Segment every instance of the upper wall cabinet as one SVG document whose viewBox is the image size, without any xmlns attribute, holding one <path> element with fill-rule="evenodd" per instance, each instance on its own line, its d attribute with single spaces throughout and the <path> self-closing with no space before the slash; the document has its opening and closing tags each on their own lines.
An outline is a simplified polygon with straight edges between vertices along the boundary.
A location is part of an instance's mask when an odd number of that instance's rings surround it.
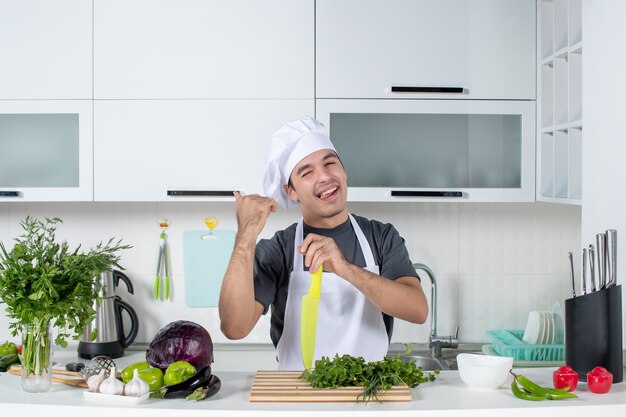
<svg viewBox="0 0 626 417">
<path fill-rule="evenodd" d="M 91 201 L 93 197 L 93 183 L 92 100 L 0 100 L 0 201 Z"/>
<path fill-rule="evenodd" d="M 0 99 L 88 99 L 92 97 L 92 0 L 0 0 Z"/>
<path fill-rule="evenodd" d="M 94 0 L 94 94 L 96 99 L 142 99 L 255 98 L 314 98 L 314 0 L 237 0 Z"/>
<path fill-rule="evenodd" d="M 535 184 L 535 102 L 530 100 L 352 100 L 326 99 L 316 101 L 317 118 L 329 128 L 330 135 L 347 171 L 350 201 L 392 202 L 443 201 L 472 202 L 534 202 Z"/>
<path fill-rule="evenodd" d="M 375 0 L 364 2 L 360 0 L 316 0 L 316 98 L 427 98 L 498 99 L 535 100 L 536 0 Z"/>
<path fill-rule="evenodd" d="M 284 122 L 306 114 L 313 114 L 314 100 L 95 100 L 94 140 L 95 146 L 94 179 L 95 201 L 233 201 L 232 191 L 237 190 L 244 194 L 261 193 L 263 172 L 269 138 Z"/>
<path fill-rule="evenodd" d="M 582 205 L 583 116 L 582 111 L 582 69 L 583 65 L 582 0 L 538 0 L 538 20 L 539 24 L 538 51 L 538 125 L 537 169 L 538 173 L 537 201 Z"/>
</svg>

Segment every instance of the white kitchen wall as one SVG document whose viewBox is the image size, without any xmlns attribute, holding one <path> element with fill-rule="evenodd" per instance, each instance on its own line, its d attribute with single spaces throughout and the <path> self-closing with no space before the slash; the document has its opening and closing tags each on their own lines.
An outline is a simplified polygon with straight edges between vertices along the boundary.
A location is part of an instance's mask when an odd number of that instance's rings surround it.
<svg viewBox="0 0 626 417">
<path fill-rule="evenodd" d="M 623 50 L 626 39 L 626 30 L 622 21 L 626 11 L 626 2 L 618 1 L 583 1 L 582 7 L 584 43 L 585 52 L 582 69 L 584 134 L 583 151 L 583 207 L 581 215 L 582 232 L 579 248 L 595 242 L 595 234 L 610 228 L 618 230 L 617 283 L 624 284 L 623 274 L 626 256 L 624 233 L 626 229 L 626 217 L 624 213 L 626 205 L 626 196 L 623 191 L 623 179 L 626 174 L 626 166 L 623 159 L 626 154 L 626 143 L 624 139 L 624 122 L 626 87 L 626 55 L 614 52 Z M 626 309 L 622 309 L 622 323 L 626 326 Z M 626 293 L 622 292 L 622 305 L 626 305 Z M 626 340 L 626 331 L 622 331 L 623 339 Z"/>
<path fill-rule="evenodd" d="M 524 328 L 528 311 L 535 309 L 550 309 L 555 302 L 562 302 L 569 294 L 566 253 L 578 247 L 580 240 L 580 207 L 533 203 L 522 204 L 442 203 L 353 203 L 349 205 L 351 212 L 393 224 L 405 238 L 412 261 L 424 263 L 432 268 L 438 279 L 439 334 L 450 335 L 460 325 L 460 341 L 466 343 L 487 341 L 484 331 L 495 328 Z M 57 228 L 57 239 L 69 241 L 71 248 L 80 243 L 85 249 L 111 237 L 121 238 L 134 247 L 122 254 L 122 263 L 135 288 L 135 295 L 128 295 L 123 288 L 119 294 L 136 309 L 141 321 L 137 342 L 149 342 L 159 328 L 174 320 L 186 319 L 200 323 L 208 329 L 215 342 L 230 343 L 220 332 L 217 308 L 192 309 L 185 307 L 182 235 L 185 230 L 203 230 L 205 216 L 219 217 L 219 229 L 235 229 L 234 203 L 0 203 L 0 240 L 9 245 L 22 232 L 18 222 L 27 215 L 38 217 L 60 217 L 64 222 Z M 157 222 L 161 216 L 170 219 L 169 237 L 173 278 L 173 301 L 159 302 L 152 299 L 152 285 L 154 281 L 159 240 L 159 230 Z M 430 322 L 420 326 L 397 320 L 392 342 L 427 342 Z M 297 220 L 300 212 L 281 210 L 271 216 L 262 237 L 270 237 L 274 230 L 285 227 Z M 249 336 L 237 343 L 269 343 L 269 315 L 264 317 Z M 8 331 L 9 319 L 3 314 L 0 318 L 0 341 L 12 338 Z M 430 284 L 424 275 L 422 282 L 430 300 Z"/>
</svg>

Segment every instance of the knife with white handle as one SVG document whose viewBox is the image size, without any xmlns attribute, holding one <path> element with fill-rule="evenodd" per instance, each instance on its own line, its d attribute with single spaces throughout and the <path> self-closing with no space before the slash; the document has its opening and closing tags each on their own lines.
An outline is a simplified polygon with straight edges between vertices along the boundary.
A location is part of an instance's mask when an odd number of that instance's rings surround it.
<svg viewBox="0 0 626 417">
<path fill-rule="evenodd" d="M 597 266 L 599 282 L 599 289 L 604 289 L 606 285 L 606 235 L 603 233 L 596 234 L 597 254 L 596 252 L 597 260 Z"/>
<path fill-rule="evenodd" d="M 616 285 L 617 263 L 617 231 L 614 229 L 608 229 L 606 232 L 606 241 L 608 274 L 608 278 L 606 286 L 608 288 Z"/>
</svg>

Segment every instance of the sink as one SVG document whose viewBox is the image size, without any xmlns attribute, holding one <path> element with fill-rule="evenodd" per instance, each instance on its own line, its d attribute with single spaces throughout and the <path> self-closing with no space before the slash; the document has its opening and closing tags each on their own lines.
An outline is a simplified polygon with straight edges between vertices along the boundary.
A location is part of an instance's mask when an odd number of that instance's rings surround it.
<svg viewBox="0 0 626 417">
<path fill-rule="evenodd" d="M 414 362 L 417 367 L 421 367 L 424 371 L 428 371 L 449 369 L 443 361 L 439 359 L 427 356 L 422 356 L 409 355 L 405 356 L 402 356 L 402 361 L 405 363 Z"/>
<path fill-rule="evenodd" d="M 414 360 L 416 366 L 421 368 L 425 371 L 431 371 L 436 369 L 441 370 L 458 370 L 457 361 L 456 356 L 461 353 L 478 353 L 482 354 L 482 352 L 474 349 L 451 349 L 449 350 L 444 350 L 442 357 L 432 357 L 428 351 L 415 351 L 405 355 L 398 351 L 390 351 L 387 356 L 390 357 L 397 356 L 399 353 L 403 362 L 407 363 Z"/>
</svg>

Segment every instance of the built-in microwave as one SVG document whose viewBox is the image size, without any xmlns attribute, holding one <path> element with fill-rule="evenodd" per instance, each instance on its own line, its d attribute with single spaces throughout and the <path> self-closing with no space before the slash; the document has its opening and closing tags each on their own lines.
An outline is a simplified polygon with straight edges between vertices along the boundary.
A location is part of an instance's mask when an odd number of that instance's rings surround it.
<svg viewBox="0 0 626 417">
<path fill-rule="evenodd" d="M 316 116 L 326 126 L 348 175 L 348 201 L 437 201 L 522 202 L 535 200 L 535 101 L 469 100 L 383 100 L 321 99 L 316 101 Z"/>
</svg>

